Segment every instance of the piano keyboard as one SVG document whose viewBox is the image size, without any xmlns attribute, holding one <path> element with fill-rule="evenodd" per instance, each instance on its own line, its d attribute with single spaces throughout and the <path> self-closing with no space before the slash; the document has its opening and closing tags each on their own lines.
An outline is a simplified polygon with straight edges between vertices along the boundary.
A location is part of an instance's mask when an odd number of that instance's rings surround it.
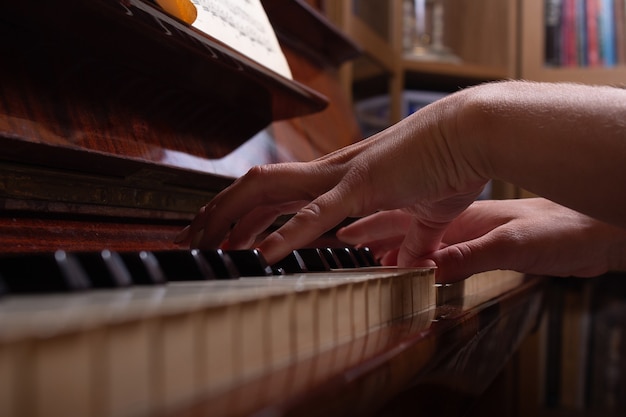
<svg viewBox="0 0 626 417">
<path fill-rule="evenodd" d="M 433 269 L 402 269 L 377 266 L 367 250 L 316 248 L 296 251 L 279 263 L 269 266 L 258 251 L 187 251 L 120 253 L 105 251 L 97 253 L 54 253 L 0 256 L 0 280 L 4 292 L 0 299 L 0 415 L 17 416 L 87 415 L 92 416 L 149 416 L 183 408 L 202 398 L 217 398 L 252 381 L 305 362 L 318 364 L 310 376 L 290 380 L 294 395 L 303 382 L 330 376 L 385 346 L 385 328 L 409 320 L 414 331 L 425 329 L 445 315 L 445 303 L 471 307 L 521 283 L 521 274 L 499 272 L 496 280 L 489 274 L 477 275 L 459 284 L 435 285 Z M 356 351 L 360 356 L 347 354 L 338 359 L 333 350 Z M 354 344 L 360 348 L 343 348 Z"/>
<path fill-rule="evenodd" d="M 424 313 L 428 323 L 437 297 L 433 269 L 396 269 L 376 266 L 366 250 L 324 248 L 296 251 L 282 261 L 270 267 L 256 251 L 183 251 L 127 253 L 67 253 L 16 255 L 0 257 L 0 275 L 4 294 L 0 299 L 0 400 L 3 415 L 20 416 L 97 415 L 110 416 L 144 416 L 183 406 L 198 398 L 218 394 L 258 377 L 354 341 L 392 322 Z"/>
</svg>

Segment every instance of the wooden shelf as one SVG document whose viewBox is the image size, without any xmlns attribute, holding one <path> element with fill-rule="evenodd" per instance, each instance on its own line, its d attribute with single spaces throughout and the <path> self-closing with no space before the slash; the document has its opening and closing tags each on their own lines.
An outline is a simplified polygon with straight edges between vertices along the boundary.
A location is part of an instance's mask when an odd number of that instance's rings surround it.
<svg viewBox="0 0 626 417">
<path fill-rule="evenodd" d="M 332 3 L 336 14 L 336 22 L 364 49 L 364 58 L 354 62 L 344 82 L 365 91 L 352 94 L 356 97 L 387 93 L 391 96 L 391 117 L 394 122 L 401 118 L 399 103 L 404 89 L 419 89 L 449 91 L 484 82 L 509 79 L 523 79 L 548 82 L 577 82 L 581 83 L 626 86 L 626 65 L 610 68 L 551 68 L 544 64 L 544 0 L 450 0 L 445 19 L 445 42 L 462 60 L 458 63 L 423 61 L 403 54 L 403 26 L 407 17 L 401 0 L 388 0 L 387 7 L 386 35 L 380 27 L 374 28 L 371 20 L 375 20 L 378 26 L 381 5 L 373 0 L 360 0 L 363 8 L 370 12 L 358 17 L 354 11 L 352 1 L 345 0 Z"/>
<path fill-rule="evenodd" d="M 390 72 L 394 70 L 397 58 L 397 54 L 394 48 L 358 17 L 352 15 L 350 35 L 363 49 L 365 54 L 374 60 L 380 65 Z"/>
<path fill-rule="evenodd" d="M 482 80 L 493 80 L 504 79 L 509 76 L 508 70 L 481 65 L 463 62 L 457 63 L 422 61 L 405 57 L 402 62 L 405 71 L 428 74 L 435 74 L 448 77 Z"/>
<path fill-rule="evenodd" d="M 546 66 L 529 70 L 523 78 L 528 79 L 551 82 L 583 82 L 589 84 L 614 85 L 623 87 L 626 86 L 626 67 L 622 66 L 607 68 L 588 68 L 584 67 L 568 68 L 551 68 Z"/>
<path fill-rule="evenodd" d="M 376 92 L 387 91 L 391 98 L 391 118 L 393 122 L 400 119 L 400 99 L 404 90 L 410 88 L 445 91 L 453 91 L 459 88 L 488 81 L 512 78 L 515 71 L 515 50 L 517 27 L 516 15 L 518 0 L 452 0 L 445 16 L 446 42 L 461 59 L 460 63 L 437 62 L 417 60 L 403 54 L 404 27 L 407 16 L 402 0 L 389 0 L 384 11 L 376 0 L 362 0 L 355 6 L 352 1 L 345 0 L 338 2 L 330 2 L 326 13 L 364 50 L 364 57 L 353 64 L 344 80 L 350 86 L 357 85 Z M 380 19 L 386 19 L 382 28 Z M 356 11 L 360 5 L 362 14 Z M 377 87 L 371 90 L 372 83 Z"/>
</svg>

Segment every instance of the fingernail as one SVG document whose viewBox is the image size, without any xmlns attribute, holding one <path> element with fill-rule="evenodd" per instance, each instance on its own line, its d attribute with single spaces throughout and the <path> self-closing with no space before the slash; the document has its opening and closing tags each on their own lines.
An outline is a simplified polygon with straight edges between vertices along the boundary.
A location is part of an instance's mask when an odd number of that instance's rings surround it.
<svg viewBox="0 0 626 417">
<path fill-rule="evenodd" d="M 189 234 L 190 228 L 192 226 L 188 225 L 177 234 L 174 240 L 174 243 L 179 244 L 177 243 L 181 243 L 187 239 Z"/>
</svg>

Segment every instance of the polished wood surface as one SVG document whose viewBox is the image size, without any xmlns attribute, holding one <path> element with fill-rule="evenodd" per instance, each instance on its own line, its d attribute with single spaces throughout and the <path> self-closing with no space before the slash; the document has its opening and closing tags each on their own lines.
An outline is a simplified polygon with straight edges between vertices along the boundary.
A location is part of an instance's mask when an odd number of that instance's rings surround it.
<svg viewBox="0 0 626 417">
<path fill-rule="evenodd" d="M 191 406 L 165 414 L 166 416 L 191 417 L 210 415 L 231 416 L 258 415 L 293 416 L 397 416 L 420 415 L 463 416 L 480 397 L 524 339 L 536 326 L 542 310 L 544 279 L 533 277 L 509 291 L 500 292 L 498 296 L 477 292 L 467 298 L 463 294 L 440 305 L 438 299 L 436 307 L 397 321 L 341 346 L 303 360 L 215 396 L 210 396 Z M 487 274 L 493 280 L 510 278 L 510 272 L 501 271 Z"/>
<path fill-rule="evenodd" d="M 0 160 L 0 203 L 2 207 L 0 250 L 7 252 L 82 248 L 145 249 L 174 248 L 175 232 L 184 226 L 202 205 L 232 181 L 232 175 L 224 172 L 222 158 L 229 155 L 258 132 L 268 129 L 268 136 L 290 160 L 308 160 L 360 139 L 354 118 L 339 117 L 350 112 L 349 104 L 340 98 L 331 63 L 348 59 L 359 51 L 317 13 L 308 18 L 319 37 L 310 42 L 328 41 L 333 46 L 312 56 L 308 51 L 319 49 L 297 39 L 301 34 L 290 21 L 280 33 L 289 55 L 296 81 L 286 80 L 195 29 L 163 13 L 150 1 L 97 0 L 88 2 L 70 1 L 59 4 L 43 3 L 29 8 L 19 2 L 0 5 L 0 11 L 6 18 L 0 24 L 3 64 L 0 69 L 0 141 L 4 150 Z M 313 12 L 311 8 L 298 2 L 286 2 L 304 18 Z M 271 149 L 252 149 L 252 153 L 268 153 L 269 162 L 280 162 Z M 309 120 L 295 117 L 318 112 Z M 271 123 L 283 119 L 291 119 L 282 125 Z M 330 92 L 333 103 L 329 103 L 324 91 Z"/>
<path fill-rule="evenodd" d="M 271 122 L 321 110 L 328 104 L 322 96 L 298 83 L 284 79 L 198 31 L 166 15 L 150 3 L 141 1 L 94 0 L 89 2 L 69 1 L 56 5 L 41 3 L 34 9 L 19 3 L 4 3 L 1 10 L 3 16 L 11 16 L 11 23 L 3 22 L 2 102 L 0 132 L 24 140 L 76 147 L 159 163 L 163 162 L 163 150 L 175 150 L 210 159 L 225 155 Z"/>
</svg>

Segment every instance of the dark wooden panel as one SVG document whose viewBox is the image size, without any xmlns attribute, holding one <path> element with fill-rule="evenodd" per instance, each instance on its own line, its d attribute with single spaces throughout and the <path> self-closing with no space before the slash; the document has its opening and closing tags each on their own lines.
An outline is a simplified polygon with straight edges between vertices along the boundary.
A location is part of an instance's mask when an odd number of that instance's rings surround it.
<svg viewBox="0 0 626 417">
<path fill-rule="evenodd" d="M 17 137 L 27 141 L 58 144 L 160 162 L 164 150 L 173 150 L 209 159 L 222 157 L 274 121 L 319 111 L 326 106 L 326 100 L 319 94 L 299 83 L 277 75 L 193 28 L 165 15 L 150 3 L 139 0 L 97 0 L 89 1 L 69 0 L 61 2 L 37 2 L 27 5 L 21 2 L 4 2 L 0 8 L 0 53 L 3 58 L 0 74 L 3 80 L 0 90 L 0 136 Z"/>
</svg>

